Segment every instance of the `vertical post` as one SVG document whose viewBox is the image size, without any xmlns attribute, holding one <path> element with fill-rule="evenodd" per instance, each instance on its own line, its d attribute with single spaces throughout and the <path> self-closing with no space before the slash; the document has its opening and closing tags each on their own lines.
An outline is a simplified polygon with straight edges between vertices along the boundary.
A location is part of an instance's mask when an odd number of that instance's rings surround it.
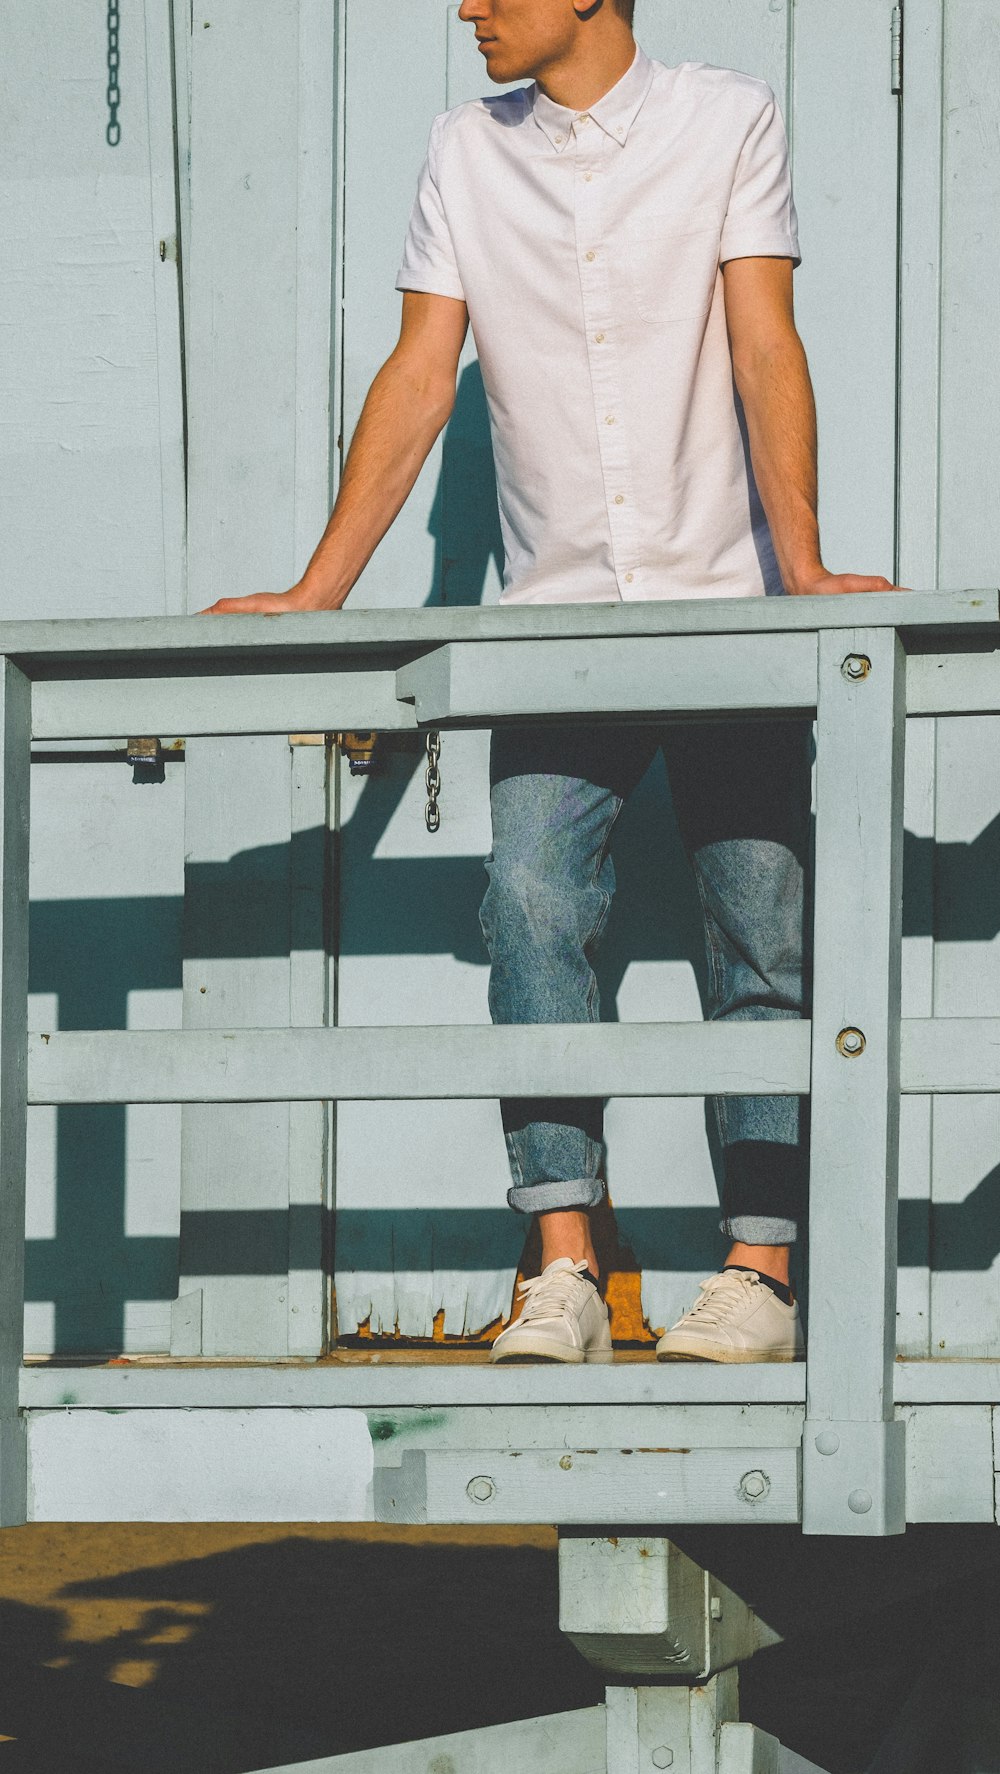
<svg viewBox="0 0 1000 1774">
<path fill-rule="evenodd" d="M 902 816 L 905 697 L 904 653 L 895 629 L 830 631 L 820 636 L 817 735 L 816 901 L 812 1069 L 812 1146 L 810 1200 L 810 1316 L 803 1460 L 803 1530 L 808 1533 L 879 1535 L 902 1532 L 905 1524 L 903 1425 L 893 1422 L 892 1366 L 894 1358 L 899 1089 Z"/>
<path fill-rule="evenodd" d="M 290 936 L 289 1019 L 292 1026 L 322 1026 L 328 1021 L 329 983 L 326 961 L 326 898 L 330 752 L 321 734 L 318 743 L 291 743 Z M 324 1353 L 328 1340 L 330 1295 L 327 1226 L 332 1204 L 329 1184 L 331 1111 L 327 1102 L 289 1104 L 288 1144 L 289 1251 L 288 1256 L 288 1354 L 312 1359 Z"/>
<path fill-rule="evenodd" d="M 0 660 L 0 1527 L 21 1524 L 26 1515 L 26 1441 L 18 1409 L 18 1384 L 23 1351 L 27 1032 L 29 787 L 30 767 L 30 682 L 6 657 Z"/>
</svg>

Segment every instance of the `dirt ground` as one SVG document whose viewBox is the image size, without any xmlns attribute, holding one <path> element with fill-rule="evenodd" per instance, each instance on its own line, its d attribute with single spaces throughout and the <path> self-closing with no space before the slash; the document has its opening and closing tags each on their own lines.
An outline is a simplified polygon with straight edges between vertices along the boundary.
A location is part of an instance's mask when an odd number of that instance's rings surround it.
<svg viewBox="0 0 1000 1774">
<path fill-rule="evenodd" d="M 280 1764 L 594 1703 L 602 1686 L 557 1628 L 556 1535 L 546 1528 L 479 1530 L 314 1526 L 166 1526 L 36 1525 L 0 1532 L 0 1774 L 139 1774 L 243 1774 Z M 713 1567 L 726 1582 L 752 1581 L 757 1602 L 789 1621 L 789 1643 L 757 1658 L 742 1675 L 743 1712 L 834 1774 L 861 1774 L 933 1648 L 938 1671 L 950 1597 L 969 1608 L 969 1572 L 976 1571 L 984 1608 L 995 1608 L 997 1562 L 984 1576 L 979 1529 L 868 1550 L 795 1541 L 783 1530 L 757 1530 L 749 1537 L 712 1540 Z M 854 1598 L 865 1606 L 863 1624 L 843 1630 Z M 686 1550 L 705 1555 L 704 1543 L 688 1535 Z M 879 1603 L 890 1587 L 898 1591 L 890 1607 Z M 899 1581 L 914 1592 L 900 1604 Z"/>
</svg>

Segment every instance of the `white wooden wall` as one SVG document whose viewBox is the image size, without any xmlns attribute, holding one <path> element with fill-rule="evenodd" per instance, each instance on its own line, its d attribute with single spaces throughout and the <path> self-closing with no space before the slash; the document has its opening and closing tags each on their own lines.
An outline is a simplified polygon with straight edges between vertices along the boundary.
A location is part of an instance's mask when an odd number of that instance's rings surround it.
<svg viewBox="0 0 1000 1774">
<path fill-rule="evenodd" d="M 406 55 L 396 55 L 371 0 L 298 0 L 121 10 L 122 145 L 105 145 L 105 17 L 57 0 L 0 22 L 0 299 L 5 345 L 2 510 L 6 615 L 146 614 L 201 607 L 223 592 L 291 584 L 321 530 L 335 481 L 338 433 L 350 438 L 370 378 L 394 342 L 399 306 L 393 278 L 431 115 L 483 89 L 481 62 L 450 0 L 408 0 Z M 731 65 L 766 77 L 778 92 L 789 130 L 803 254 L 795 295 L 820 407 L 823 550 L 832 568 L 891 573 L 913 586 L 997 583 L 999 497 L 993 443 L 1000 382 L 997 243 L 1000 16 L 990 0 L 906 0 L 903 106 L 891 92 L 889 0 L 641 0 L 636 34 L 654 57 Z M 441 832 L 425 833 L 420 756 L 387 744 L 379 777 L 328 785 L 323 751 L 267 741 L 192 745 L 160 785 L 138 786 L 109 754 L 38 765 L 34 777 L 35 1025 L 319 1021 L 360 1022 L 486 1021 L 486 969 L 476 915 L 489 839 L 484 735 L 446 736 Z M 316 1351 L 326 1331 L 321 1242 L 330 1186 L 324 1116 L 263 1110 L 231 1162 L 252 1117 L 150 1109 L 32 1115 L 28 1346 L 272 1353 Z M 522 1230 L 503 1204 L 508 1173 L 496 1104 L 344 1107 L 336 1131 L 338 1324 L 426 1335 L 440 1307 L 449 1333 L 477 1329 L 506 1308 Z M 908 766 L 907 1011 L 970 1014 L 997 1001 L 996 833 L 1000 826 L 998 722 L 947 722 L 912 730 Z M 995 1099 L 905 1104 L 900 1344 L 911 1353 L 1000 1353 L 996 1273 L 1000 1122 Z M 496 599 L 498 542 L 481 387 L 470 348 L 450 428 L 353 597 L 390 606 Z M 699 1106 L 611 1103 L 608 1112 L 611 1192 L 644 1270 L 644 1306 L 661 1325 L 716 1259 L 716 1186 Z M 700 935 L 660 773 L 651 771 L 620 831 L 620 900 L 604 954 L 605 1004 L 621 1018 L 699 1017 Z M 338 803 L 342 852 L 337 979 L 330 978 L 319 940 L 324 831 Z"/>
</svg>

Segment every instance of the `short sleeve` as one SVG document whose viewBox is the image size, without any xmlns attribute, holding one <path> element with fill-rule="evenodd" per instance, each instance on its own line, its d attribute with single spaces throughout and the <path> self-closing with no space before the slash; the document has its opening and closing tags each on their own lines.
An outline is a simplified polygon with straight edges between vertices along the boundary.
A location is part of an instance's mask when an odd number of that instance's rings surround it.
<svg viewBox="0 0 1000 1774">
<path fill-rule="evenodd" d="M 740 154 L 721 238 L 720 263 L 738 257 L 761 256 L 789 256 L 797 266 L 800 261 L 796 214 L 792 194 L 786 134 L 778 106 L 770 87 L 762 87 L 766 98 L 747 135 Z"/>
<path fill-rule="evenodd" d="M 464 293 L 440 189 L 439 174 L 442 129 L 445 119 L 443 114 L 432 125 L 427 156 L 419 177 L 416 196 L 410 218 L 402 260 L 395 287 L 400 290 L 425 292 L 464 300 Z"/>
</svg>

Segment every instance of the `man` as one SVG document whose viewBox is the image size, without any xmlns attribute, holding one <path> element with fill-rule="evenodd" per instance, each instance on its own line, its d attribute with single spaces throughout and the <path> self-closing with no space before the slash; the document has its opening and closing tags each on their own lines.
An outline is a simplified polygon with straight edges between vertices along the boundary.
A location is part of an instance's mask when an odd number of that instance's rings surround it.
<svg viewBox="0 0 1000 1774">
<path fill-rule="evenodd" d="M 891 588 L 888 579 L 826 572 L 817 532 L 815 414 L 806 360 L 793 323 L 791 283 L 799 255 L 783 125 L 769 87 L 745 75 L 692 63 L 671 69 L 647 60 L 631 34 L 633 0 L 461 0 L 493 82 L 531 81 L 516 92 L 462 106 L 434 121 L 397 285 L 404 293 L 400 341 L 373 383 L 351 447 L 336 508 L 302 580 L 286 593 L 220 600 L 215 612 L 338 609 L 400 508 L 452 406 L 459 355 L 471 316 L 491 417 L 506 561 L 503 601 L 524 603 L 857 592 Z M 678 818 L 704 909 L 712 1017 L 761 1019 L 802 1015 L 803 871 L 808 814 L 807 732 L 800 723 L 744 723 L 666 730 L 624 727 L 505 729 L 493 734 L 490 784 L 494 840 L 481 919 L 492 961 L 490 1004 L 496 1022 L 596 1021 L 599 1012 L 592 958 L 614 891 L 609 835 L 622 804 L 662 745 Z M 803 1353 L 798 1311 L 789 1288 L 789 1252 L 803 1190 L 805 1157 L 796 1099 L 728 1098 L 716 1104 L 725 1165 L 723 1229 L 733 1241 L 726 1265 L 656 1348 L 661 1359 L 795 1360 Z M 523 1285 L 522 1313 L 495 1341 L 493 1360 L 610 1361 L 612 1346 L 588 1216 L 603 1194 L 600 1105 L 568 1101 L 503 1103 L 514 1209 L 539 1215 L 543 1272 Z"/>
</svg>

